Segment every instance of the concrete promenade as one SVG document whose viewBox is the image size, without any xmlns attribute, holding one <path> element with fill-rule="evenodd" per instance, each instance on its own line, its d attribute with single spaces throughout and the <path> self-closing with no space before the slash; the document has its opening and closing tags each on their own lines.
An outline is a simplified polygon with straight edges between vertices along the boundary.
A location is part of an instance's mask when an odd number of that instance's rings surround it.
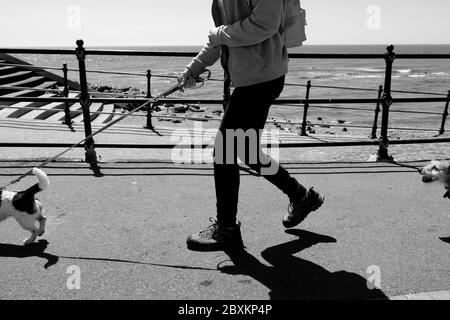
<svg viewBox="0 0 450 320">
<path fill-rule="evenodd" d="M 326 196 L 326 204 L 297 228 L 286 231 L 280 222 L 288 207 L 287 198 L 263 179 L 243 173 L 241 182 L 240 215 L 243 237 L 247 248 L 245 252 L 196 253 L 186 250 L 185 240 L 188 234 L 208 225 L 208 218 L 214 216 L 215 200 L 212 165 L 178 165 L 156 161 L 125 162 L 117 160 L 133 159 L 134 150 L 109 151 L 100 164 L 105 177 L 95 178 L 87 165 L 74 160 L 82 157 L 82 150 L 63 161 L 52 163 L 45 169 L 51 180 L 50 188 L 39 195 L 47 210 L 48 222 L 47 231 L 40 241 L 28 248 L 21 247 L 21 242 L 27 235 L 13 219 L 0 223 L 0 299 L 240 299 L 386 299 L 446 299 L 450 288 L 450 202 L 442 198 L 445 189 L 440 184 L 424 184 L 415 170 L 382 163 L 326 164 L 308 164 L 292 161 L 286 166 L 303 184 L 316 188 Z M 0 154 L 0 184 L 1 186 L 39 164 L 24 158 L 47 158 L 58 150 L 2 148 Z M 25 136 L 14 136 L 11 130 L 2 129 L 2 141 L 45 141 L 60 142 L 61 135 L 49 130 L 47 140 L 33 140 L 33 131 L 23 130 Z M 10 189 L 25 189 L 35 182 L 34 177 L 28 177 Z M 70 290 L 74 273 L 80 271 L 80 289 Z M 99 137 L 98 142 L 113 143 L 107 137 L 118 137 L 106 134 Z M 378 285 L 380 289 L 371 289 L 368 279 Z M 136 143 L 142 138 L 136 134 Z M 135 157 L 142 160 L 142 153 Z"/>
<path fill-rule="evenodd" d="M 243 237 L 248 250 L 244 253 L 197 253 L 186 250 L 185 239 L 188 234 L 208 224 L 207 218 L 214 215 L 214 192 L 211 166 L 179 166 L 157 163 L 125 164 L 102 164 L 104 178 L 94 178 L 85 164 L 69 163 L 53 163 L 46 170 L 51 180 L 51 187 L 39 196 L 45 204 L 49 221 L 47 232 L 40 242 L 25 250 L 20 244 L 27 234 L 12 219 L 0 224 L 0 299 L 56 298 L 63 299 L 243 299 L 380 298 L 416 293 L 448 290 L 450 281 L 449 265 L 450 249 L 449 203 L 442 198 L 443 188 L 436 184 L 424 185 L 416 173 L 388 165 L 374 168 L 370 165 L 355 165 L 341 167 L 293 165 L 288 166 L 303 183 L 314 186 L 326 195 L 326 203 L 320 211 L 310 216 L 299 228 L 286 232 L 281 225 L 281 218 L 287 208 L 287 199 L 268 183 L 259 178 L 244 174 L 242 180 L 240 209 Z M 0 180 L 2 184 L 31 168 L 36 163 L 4 162 L 0 166 Z M 77 266 L 81 272 L 81 290 L 70 290 L 66 287 L 69 266 Z M 379 271 L 381 290 L 368 290 L 366 279 Z M 22 190 L 35 181 L 30 176 L 15 187 Z"/>
</svg>

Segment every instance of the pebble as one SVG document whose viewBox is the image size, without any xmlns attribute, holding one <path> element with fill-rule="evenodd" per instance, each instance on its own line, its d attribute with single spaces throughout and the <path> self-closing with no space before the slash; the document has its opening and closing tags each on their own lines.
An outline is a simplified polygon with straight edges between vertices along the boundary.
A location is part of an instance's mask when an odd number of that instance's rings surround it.
<svg viewBox="0 0 450 320">
<path fill-rule="evenodd" d="M 174 113 L 186 113 L 188 109 L 188 106 L 184 105 L 180 105 L 178 104 L 176 105 L 172 108 Z"/>
<path fill-rule="evenodd" d="M 206 109 L 201 108 L 199 105 L 188 105 L 188 110 L 192 111 L 193 112 L 198 112 L 198 113 L 202 112 L 206 112 Z"/>
</svg>

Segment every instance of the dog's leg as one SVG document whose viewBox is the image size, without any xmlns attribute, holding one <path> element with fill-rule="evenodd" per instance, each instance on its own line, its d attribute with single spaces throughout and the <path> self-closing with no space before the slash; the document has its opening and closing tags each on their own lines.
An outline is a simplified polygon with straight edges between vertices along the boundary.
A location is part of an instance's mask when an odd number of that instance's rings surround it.
<svg viewBox="0 0 450 320">
<path fill-rule="evenodd" d="M 32 243 L 36 240 L 38 233 L 38 228 L 36 228 L 35 223 L 36 220 L 31 216 L 23 216 L 17 220 L 21 227 L 25 230 L 29 231 L 31 234 L 29 238 L 24 240 L 24 245 L 27 245 Z"/>
<path fill-rule="evenodd" d="M 46 226 L 46 220 L 47 220 L 46 216 L 41 215 L 38 219 L 39 225 L 38 234 L 36 234 L 40 237 L 44 235 Z"/>
<path fill-rule="evenodd" d="M 24 240 L 24 245 L 28 245 L 34 243 L 37 237 L 37 231 L 36 229 L 34 230 L 28 230 L 32 233 L 31 234 L 29 238 Z"/>
</svg>

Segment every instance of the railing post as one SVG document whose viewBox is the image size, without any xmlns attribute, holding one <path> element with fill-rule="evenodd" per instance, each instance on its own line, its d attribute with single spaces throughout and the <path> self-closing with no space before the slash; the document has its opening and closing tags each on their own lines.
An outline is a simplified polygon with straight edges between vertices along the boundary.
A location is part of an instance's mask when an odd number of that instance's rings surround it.
<svg viewBox="0 0 450 320">
<path fill-rule="evenodd" d="M 151 89 L 151 83 L 152 75 L 151 70 L 147 70 L 147 96 L 145 97 L 150 98 L 152 98 Z"/>
<path fill-rule="evenodd" d="M 63 93 L 65 98 L 68 98 L 69 96 L 68 77 L 68 68 L 66 63 L 63 64 L 63 70 L 62 68 L 64 79 L 64 89 Z M 65 115 L 65 119 L 64 124 L 65 124 L 71 128 L 72 128 L 72 123 L 70 115 L 70 104 L 69 102 L 65 102 L 65 110 L 64 108 Z"/>
<path fill-rule="evenodd" d="M 392 95 L 391 91 L 392 85 L 392 73 L 393 65 L 395 58 L 394 46 L 390 45 L 387 49 L 386 58 L 385 56 L 386 66 L 386 70 L 384 90 L 382 106 L 382 115 L 381 136 L 379 149 L 378 154 L 378 160 L 383 161 L 390 161 L 394 158 L 388 154 L 388 150 L 389 140 L 388 136 L 389 120 L 389 110 L 392 104 Z"/>
<path fill-rule="evenodd" d="M 302 126 L 301 132 L 301 136 L 308 136 L 307 131 L 307 118 L 309 106 L 309 102 L 307 101 L 304 105 L 304 110 Z M 311 87 L 312 87 L 311 81 L 309 80 L 306 87 L 307 88 L 306 93 L 306 100 L 309 100 Z"/>
<path fill-rule="evenodd" d="M 144 126 L 144 128 L 152 130 L 154 129 L 152 122 L 152 113 L 154 105 L 152 104 L 150 104 L 147 108 L 146 126 Z M 151 90 L 151 83 L 152 75 L 151 70 L 147 70 L 147 93 L 146 97 L 149 99 L 153 98 L 152 97 Z"/>
<path fill-rule="evenodd" d="M 224 78 L 224 82 L 223 101 L 223 108 L 225 112 L 231 97 L 231 79 L 227 72 L 225 72 Z"/>
<path fill-rule="evenodd" d="M 76 45 L 77 43 L 76 54 L 79 64 L 80 84 L 81 90 L 80 103 L 82 107 L 84 123 L 85 133 L 86 138 L 92 135 L 91 118 L 90 112 L 89 108 L 91 103 L 90 100 L 88 89 L 85 61 L 86 54 L 83 46 L 85 41 L 81 40 L 77 40 Z M 95 147 L 94 139 L 91 137 L 85 141 L 85 160 L 90 164 L 91 168 L 94 172 L 95 176 L 101 176 L 100 167 L 99 169 Z"/>
<path fill-rule="evenodd" d="M 152 122 L 152 113 L 153 107 L 156 105 L 150 104 L 151 105 L 147 106 L 146 124 L 144 127 L 146 129 L 154 130 L 154 128 Z"/>
<path fill-rule="evenodd" d="M 378 122 L 379 114 L 381 110 L 380 105 L 381 105 L 380 101 L 378 101 L 375 111 L 375 114 L 373 126 L 371 137 L 371 139 L 376 139 L 377 137 Z M 381 99 L 383 91 L 383 86 L 380 86 L 379 88 L 378 95 L 378 99 L 379 100 Z"/>
<path fill-rule="evenodd" d="M 450 100 L 448 100 L 447 100 L 445 108 L 443 113 L 443 117 L 441 127 L 439 133 L 439 135 L 443 135 L 444 134 L 446 130 L 445 129 L 446 121 L 449 113 L 448 112 L 449 107 L 450 103 Z M 450 99 L 450 89 L 448 92 L 447 98 L 449 98 Z"/>
</svg>

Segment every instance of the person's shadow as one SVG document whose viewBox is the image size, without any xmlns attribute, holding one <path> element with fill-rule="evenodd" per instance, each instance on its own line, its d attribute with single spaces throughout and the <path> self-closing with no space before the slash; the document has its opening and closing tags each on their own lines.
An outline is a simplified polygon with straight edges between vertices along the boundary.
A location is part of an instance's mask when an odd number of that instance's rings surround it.
<svg viewBox="0 0 450 320">
<path fill-rule="evenodd" d="M 44 266 L 46 270 L 49 267 L 56 264 L 59 260 L 58 256 L 53 255 L 45 252 L 47 248 L 49 243 L 45 240 L 38 240 L 40 241 L 24 246 L 15 245 L 9 244 L 4 244 L 0 243 L 0 257 L 7 257 L 22 258 L 37 257 L 42 258 L 48 260 Z"/>
<path fill-rule="evenodd" d="M 440 240 L 442 241 L 450 244 L 450 237 L 441 237 Z"/>
<path fill-rule="evenodd" d="M 298 239 L 266 249 L 261 253 L 262 257 L 273 266 L 265 266 L 256 258 L 244 250 L 226 252 L 235 266 L 217 266 L 221 272 L 234 275 L 240 274 L 250 276 L 270 289 L 269 295 L 272 300 L 303 300 L 308 299 L 312 300 L 337 299 L 387 299 L 384 293 L 377 289 L 372 290 L 368 288 L 366 279 L 357 274 L 344 271 L 331 272 L 316 264 L 294 256 L 294 254 L 319 243 L 332 243 L 337 242 L 334 238 L 301 230 L 290 230 L 286 232 L 299 238 Z"/>
</svg>

